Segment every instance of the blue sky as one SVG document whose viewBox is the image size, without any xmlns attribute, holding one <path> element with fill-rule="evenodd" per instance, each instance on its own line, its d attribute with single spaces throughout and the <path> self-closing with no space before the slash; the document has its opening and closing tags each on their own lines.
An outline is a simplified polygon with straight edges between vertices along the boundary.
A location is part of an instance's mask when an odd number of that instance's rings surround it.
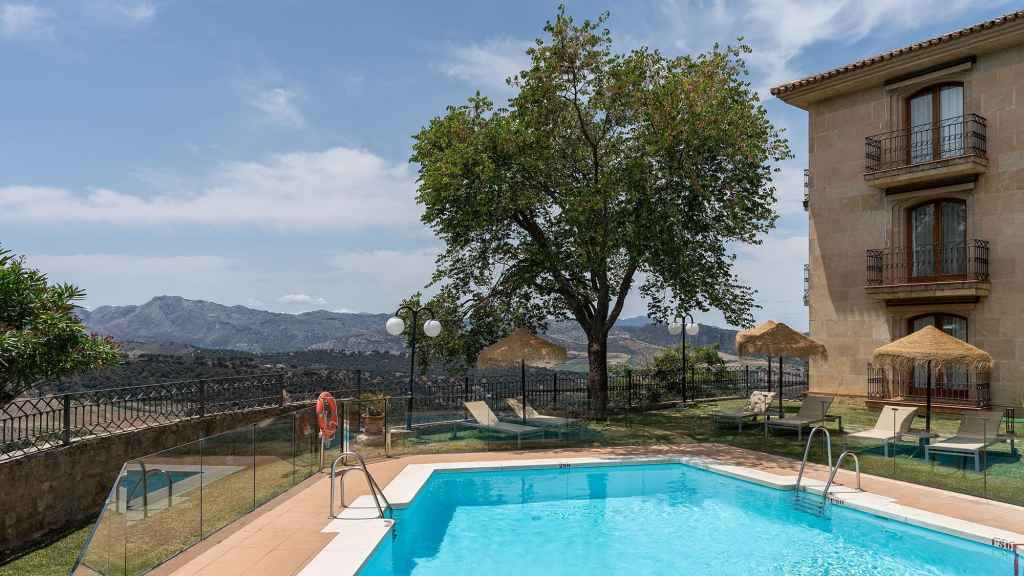
<svg viewBox="0 0 1024 576">
<path fill-rule="evenodd" d="M 428 280 L 439 242 L 421 225 L 415 200 L 415 168 L 408 163 L 412 135 L 448 105 L 462 102 L 477 89 L 500 101 L 509 95 L 502 79 L 525 66 L 524 48 L 554 13 L 556 2 L 441 2 L 100 0 L 0 2 L 0 69 L 3 73 L 0 142 L 0 241 L 58 280 L 75 282 L 88 290 L 87 306 L 142 303 L 157 294 L 171 294 L 287 312 L 316 309 L 386 312 Z M 1014 10 L 1010 2 L 893 0 L 812 2 L 800 0 L 567 2 L 578 19 L 610 10 L 610 28 L 621 50 L 647 44 L 670 54 L 693 52 L 743 36 L 756 52 L 750 56 L 751 83 L 763 93 L 772 119 L 787 130 L 797 159 L 783 164 L 778 180 L 781 220 L 762 247 L 739 249 L 738 273 L 759 291 L 759 319 L 775 318 L 806 329 L 806 311 L 801 302 L 802 265 L 806 260 L 807 224 L 801 205 L 801 170 L 806 164 L 806 114 L 767 96 L 768 87 Z M 634 297 L 625 314 L 644 314 L 644 302 Z M 701 321 L 723 324 L 719 313 L 699 315 Z"/>
</svg>

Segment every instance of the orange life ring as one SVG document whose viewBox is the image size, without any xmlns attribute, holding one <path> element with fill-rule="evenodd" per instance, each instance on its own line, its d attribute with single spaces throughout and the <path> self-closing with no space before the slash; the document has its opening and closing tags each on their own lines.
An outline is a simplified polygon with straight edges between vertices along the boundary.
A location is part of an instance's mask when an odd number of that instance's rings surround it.
<svg viewBox="0 0 1024 576">
<path fill-rule="evenodd" d="M 328 392 L 324 391 L 319 396 L 316 403 L 316 410 L 318 423 L 322 438 L 332 437 L 337 430 L 339 425 L 339 415 L 336 402 L 332 395 Z M 329 416 L 327 413 L 329 408 Z"/>
</svg>

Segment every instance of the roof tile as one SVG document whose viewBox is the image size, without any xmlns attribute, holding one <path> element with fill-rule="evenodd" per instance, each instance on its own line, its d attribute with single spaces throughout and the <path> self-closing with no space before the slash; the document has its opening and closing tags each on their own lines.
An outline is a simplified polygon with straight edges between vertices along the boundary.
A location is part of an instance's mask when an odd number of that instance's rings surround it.
<svg viewBox="0 0 1024 576">
<path fill-rule="evenodd" d="M 777 86 L 771 89 L 771 95 L 780 96 L 797 89 L 823 81 L 836 76 L 871 66 L 894 58 L 899 56 L 966 36 L 1024 18 L 1024 9 L 940 36 L 919 42 L 867 58 L 789 83 Z"/>
</svg>

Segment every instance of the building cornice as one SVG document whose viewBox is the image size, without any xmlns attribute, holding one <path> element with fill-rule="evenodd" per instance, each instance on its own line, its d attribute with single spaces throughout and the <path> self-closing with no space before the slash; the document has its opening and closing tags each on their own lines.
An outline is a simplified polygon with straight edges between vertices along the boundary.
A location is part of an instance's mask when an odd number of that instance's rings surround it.
<svg viewBox="0 0 1024 576">
<path fill-rule="evenodd" d="M 796 81 L 772 88 L 771 93 L 782 100 L 795 106 L 806 109 L 812 102 L 875 85 L 881 85 L 887 80 L 910 74 L 920 69 L 967 57 L 991 52 L 1024 43 L 1024 11 L 1019 11 L 947 34 L 884 53 Z"/>
</svg>

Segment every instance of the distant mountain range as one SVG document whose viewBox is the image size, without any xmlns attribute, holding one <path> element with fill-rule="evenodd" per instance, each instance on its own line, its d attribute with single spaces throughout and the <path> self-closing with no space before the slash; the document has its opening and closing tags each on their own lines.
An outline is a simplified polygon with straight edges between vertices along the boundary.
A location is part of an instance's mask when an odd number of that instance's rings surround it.
<svg viewBox="0 0 1024 576">
<path fill-rule="evenodd" d="M 79 315 L 89 330 L 126 342 L 183 345 L 211 349 L 234 350 L 255 353 L 270 353 L 313 350 L 333 350 L 362 353 L 383 352 L 404 354 L 404 339 L 388 336 L 383 327 L 389 314 L 331 312 L 322 310 L 298 314 L 277 313 L 172 296 L 159 296 L 142 305 L 104 306 L 91 311 L 79 308 Z M 669 335 L 664 325 L 655 325 L 643 317 L 621 319 L 609 334 L 609 351 L 635 364 L 668 346 L 678 345 L 681 337 Z M 556 322 L 550 326 L 546 337 L 564 346 L 580 360 L 585 356 L 586 340 L 583 332 L 575 322 Z M 701 346 L 715 344 L 725 353 L 734 353 L 735 330 L 702 325 L 698 336 L 688 338 L 688 343 Z"/>
</svg>

